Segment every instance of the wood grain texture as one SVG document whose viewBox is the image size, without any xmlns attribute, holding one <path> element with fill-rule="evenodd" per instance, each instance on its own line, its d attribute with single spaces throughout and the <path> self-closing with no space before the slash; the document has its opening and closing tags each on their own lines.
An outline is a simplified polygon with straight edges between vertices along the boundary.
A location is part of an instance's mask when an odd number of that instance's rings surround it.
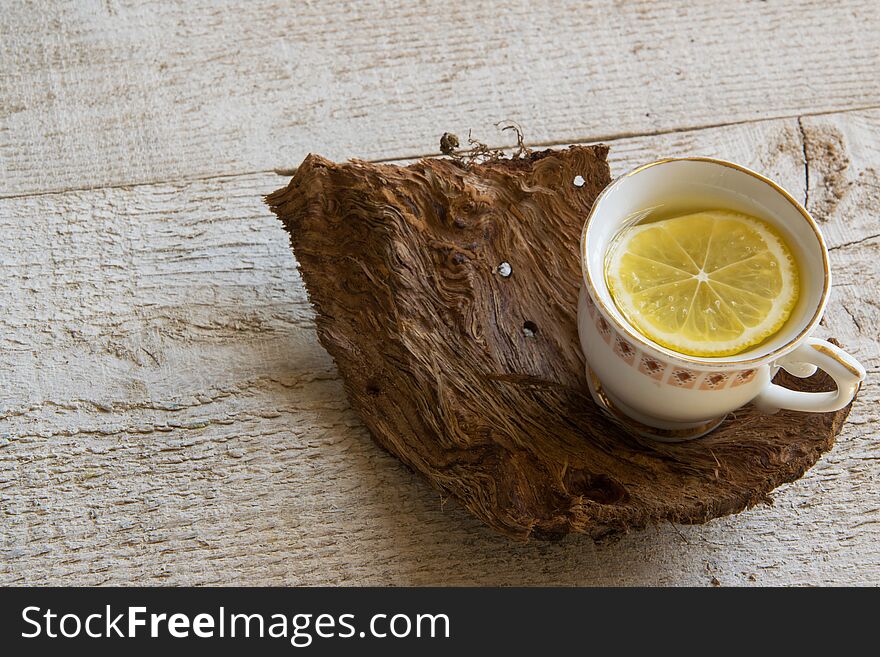
<svg viewBox="0 0 880 657">
<path fill-rule="evenodd" d="M 868 380 L 837 445 L 803 479 L 778 491 L 775 504 L 697 527 L 664 526 L 629 534 L 608 545 L 574 537 L 559 544 L 511 544 L 442 498 L 374 444 L 346 404 L 331 359 L 317 343 L 308 304 L 282 229 L 260 200 L 284 180 L 271 174 L 0 199 L 0 422 L 0 584 L 136 584 L 709 584 L 713 576 L 725 584 L 880 584 L 880 534 L 878 413 L 880 244 L 878 218 L 880 112 L 864 112 L 752 124 L 611 142 L 612 173 L 660 155 L 699 154 L 727 157 L 776 176 L 818 214 L 830 246 L 836 282 L 822 335 L 837 335 L 870 371 Z"/>
<path fill-rule="evenodd" d="M 509 118 L 525 124 L 530 143 L 597 140 L 612 135 L 644 134 L 880 104 L 880 9 L 874 0 L 809 0 L 660 3 L 649 0 L 572 0 L 542 4 L 521 0 L 486 3 L 450 3 L 443 0 L 291 3 L 270 0 L 157 3 L 138 0 L 43 3 L 37 11 L 31 2 L 14 0 L 0 11 L 0 196 L 246 173 L 293 166 L 314 149 L 334 160 L 402 158 L 434 152 L 442 129 L 465 134 L 469 128 L 495 142 L 504 141 L 491 124 Z"/>
<path fill-rule="evenodd" d="M 450 158 L 427 158 L 406 166 L 362 162 L 334 163 L 314 154 L 306 158 L 288 184 L 265 199 L 285 227 L 316 315 L 317 337 L 334 359 L 350 403 L 378 443 L 422 475 L 442 495 L 452 497 L 489 526 L 515 539 L 558 539 L 571 532 L 597 537 L 663 522 L 698 524 L 755 506 L 779 485 L 796 480 L 831 448 L 851 408 L 828 414 L 781 412 L 767 416 L 752 408 L 740 409 L 709 436 L 680 445 L 637 440 L 608 419 L 590 398 L 576 322 L 582 276 L 576 249 L 584 220 L 599 193 L 611 182 L 606 146 L 580 146 L 527 153 L 470 164 Z M 780 384 L 798 390 L 829 390 L 829 381 L 789 379 Z M 513 269 L 506 278 L 496 270 L 502 261 Z"/>
</svg>

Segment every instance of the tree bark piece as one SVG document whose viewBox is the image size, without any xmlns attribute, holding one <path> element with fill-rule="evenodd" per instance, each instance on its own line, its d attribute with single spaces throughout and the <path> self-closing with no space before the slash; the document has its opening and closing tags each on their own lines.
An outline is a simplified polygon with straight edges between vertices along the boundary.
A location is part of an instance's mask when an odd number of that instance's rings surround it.
<svg viewBox="0 0 880 657">
<path fill-rule="evenodd" d="M 696 524 L 767 501 L 772 488 L 800 477 L 833 443 L 850 409 L 828 414 L 781 413 L 764 417 L 748 406 L 734 414 L 709 437 L 680 445 L 660 444 L 630 436 L 605 419 L 588 395 L 577 337 L 576 300 L 579 286 L 578 235 L 595 197 L 610 180 L 605 146 L 571 148 L 465 167 L 450 160 L 427 159 L 405 167 L 354 162 L 339 165 L 311 154 L 286 186 L 266 199 L 287 228 L 316 316 L 319 339 L 338 364 L 349 399 L 378 442 L 489 525 L 514 538 L 556 538 L 573 531 L 596 536 L 664 520 Z M 826 388 L 829 380 L 821 374 L 805 381 L 786 376 L 785 384 L 805 391 Z"/>
</svg>

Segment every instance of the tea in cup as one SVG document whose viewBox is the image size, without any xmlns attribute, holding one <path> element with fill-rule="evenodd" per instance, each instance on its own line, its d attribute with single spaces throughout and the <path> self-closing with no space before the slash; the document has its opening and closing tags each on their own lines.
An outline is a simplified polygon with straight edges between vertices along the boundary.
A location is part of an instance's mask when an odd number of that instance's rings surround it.
<svg viewBox="0 0 880 657">
<path fill-rule="evenodd" d="M 783 408 L 813 412 L 834 411 L 851 402 L 866 371 L 854 358 L 831 343 L 812 337 L 827 302 L 831 281 L 827 250 L 818 227 L 803 207 L 776 183 L 739 165 L 707 158 L 665 159 L 640 167 L 611 183 L 596 200 L 583 230 L 581 245 L 583 281 L 579 302 L 578 325 L 591 393 L 598 405 L 632 431 L 663 441 L 680 441 L 699 437 L 717 427 L 728 413 L 750 402 L 767 413 Z M 837 391 L 812 393 L 791 390 L 770 382 L 780 366 L 796 376 L 810 376 L 820 367 L 836 382 Z"/>
</svg>

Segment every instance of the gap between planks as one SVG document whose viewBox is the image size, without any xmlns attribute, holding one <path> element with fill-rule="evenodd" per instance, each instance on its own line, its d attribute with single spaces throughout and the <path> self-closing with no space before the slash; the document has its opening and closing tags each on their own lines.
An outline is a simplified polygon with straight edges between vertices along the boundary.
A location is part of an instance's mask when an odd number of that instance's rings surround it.
<svg viewBox="0 0 880 657">
<path fill-rule="evenodd" d="M 659 136 L 708 130 L 740 125 L 757 124 L 774 121 L 796 119 L 801 133 L 804 151 L 804 164 L 807 169 L 805 176 L 809 177 L 805 136 L 800 121 L 806 117 L 829 116 L 880 109 L 880 103 L 857 107 L 795 114 L 691 126 L 686 126 L 654 131 L 612 133 L 562 140 L 527 142 L 526 146 L 533 148 L 548 148 L 573 144 L 586 144 L 615 141 L 620 139 Z M 297 168 L 279 168 L 250 170 L 240 172 L 175 178 L 141 182 L 64 188 L 64 189 L 13 194 L 0 194 L 0 200 L 57 195 L 106 189 L 129 189 L 155 185 L 188 183 L 201 181 L 243 177 L 273 173 L 285 177 L 293 176 Z M 439 150 L 418 154 L 400 155 L 363 160 L 370 163 L 391 163 L 440 156 Z M 488 145 L 492 149 L 510 150 L 515 147 L 508 145 Z"/>
</svg>

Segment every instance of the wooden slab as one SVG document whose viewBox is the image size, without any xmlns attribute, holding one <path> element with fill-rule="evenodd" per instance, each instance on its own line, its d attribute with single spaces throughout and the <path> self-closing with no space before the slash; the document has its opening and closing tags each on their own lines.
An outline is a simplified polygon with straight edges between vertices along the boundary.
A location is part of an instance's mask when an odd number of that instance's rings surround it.
<svg viewBox="0 0 880 657">
<path fill-rule="evenodd" d="M 665 520 L 682 523 L 700 523 L 753 506 L 778 485 L 798 478 L 832 445 L 850 408 L 827 414 L 781 413 L 767 417 L 748 407 L 736 412 L 706 439 L 670 446 L 633 438 L 610 423 L 589 398 L 576 328 L 577 295 L 581 280 L 577 246 L 582 224 L 597 194 L 610 182 L 605 146 L 541 152 L 478 164 L 431 159 L 403 167 L 355 162 L 340 164 L 309 155 L 288 185 L 266 199 L 287 229 L 317 318 L 318 337 L 338 364 L 349 399 L 376 441 L 492 527 L 514 538 L 558 538 L 572 531 L 597 536 Z M 804 383 L 788 376 L 787 386 L 815 391 L 829 384 L 823 375 Z M 513 270 L 508 277 L 499 272 L 502 262 Z"/>
<path fill-rule="evenodd" d="M 229 1 L 195 0 L 184 3 L 109 0 L 71 3 L 5 3 L 0 18 L 3 46 L 0 82 L 0 196 L 256 172 L 294 166 L 313 148 L 332 158 L 398 159 L 433 153 L 438 130 L 474 133 L 499 142 L 492 123 L 512 118 L 527 126 L 530 143 L 580 142 L 880 105 L 880 21 L 875 0 L 805 0 L 662 3 L 651 1 L 572 0 L 541 4 L 512 0 L 483 3 L 451 3 L 445 0 L 352 3 L 342 0 L 290 4 L 276 0 Z"/>
<path fill-rule="evenodd" d="M 714 576 L 724 585 L 875 584 L 880 581 L 880 511 L 876 502 L 880 416 L 877 287 L 880 283 L 880 240 L 876 239 L 880 111 L 804 118 L 812 172 L 825 169 L 826 137 L 835 137 L 834 160 L 844 163 L 842 201 L 821 214 L 835 279 L 822 337 L 838 336 L 869 370 L 869 377 L 836 445 L 801 480 L 773 491 L 774 503 L 701 525 L 660 524 L 600 544 L 574 534 L 560 543 L 515 543 L 491 530 L 376 445 L 347 402 L 337 370 L 315 335 L 313 315 L 283 228 L 261 199 L 288 179 L 269 173 L 0 199 L 0 581 L 4 584 L 115 584 L 258 585 L 382 584 L 593 585 L 709 584 Z M 700 154 L 730 159 L 770 174 L 801 200 L 805 194 L 804 146 L 796 118 L 614 140 L 609 157 L 613 176 L 658 156 Z M 818 173 L 809 178 L 811 203 L 823 200 Z"/>
</svg>

